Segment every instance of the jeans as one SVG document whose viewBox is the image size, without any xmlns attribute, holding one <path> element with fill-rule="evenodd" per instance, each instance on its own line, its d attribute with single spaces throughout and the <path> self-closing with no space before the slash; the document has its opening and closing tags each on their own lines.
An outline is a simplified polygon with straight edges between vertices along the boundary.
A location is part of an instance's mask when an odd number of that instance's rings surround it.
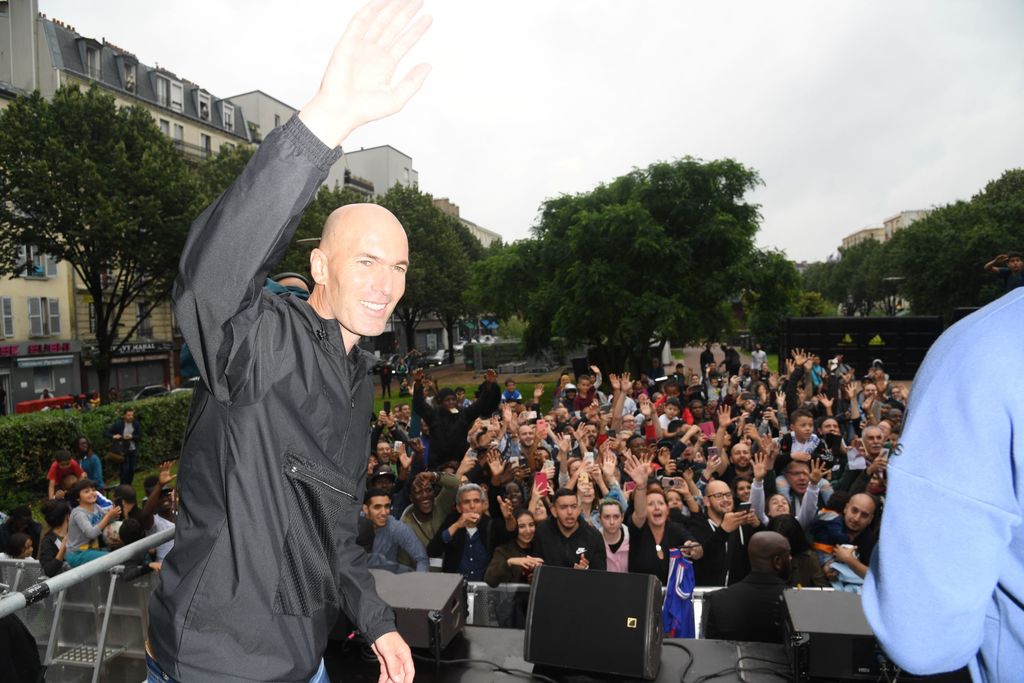
<svg viewBox="0 0 1024 683">
<path fill-rule="evenodd" d="M 147 683 L 178 683 L 177 681 L 164 672 L 156 662 L 146 653 L 147 677 Z M 318 670 L 310 680 L 310 683 L 330 683 L 330 679 L 328 678 L 323 660 L 322 659 Z"/>
</svg>

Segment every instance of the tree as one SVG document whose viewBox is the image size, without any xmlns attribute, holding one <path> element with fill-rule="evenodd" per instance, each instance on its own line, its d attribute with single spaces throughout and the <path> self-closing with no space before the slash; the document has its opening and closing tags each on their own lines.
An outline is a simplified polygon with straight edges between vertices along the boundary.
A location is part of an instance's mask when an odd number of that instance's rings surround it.
<svg viewBox="0 0 1024 683">
<path fill-rule="evenodd" d="M 766 344 L 773 343 L 778 339 L 783 319 L 788 315 L 796 315 L 801 292 L 801 277 L 794 264 L 783 253 L 776 251 L 756 251 L 751 254 L 747 267 L 749 278 L 748 286 L 743 297 L 744 307 L 747 313 L 749 329 L 754 339 Z"/>
<path fill-rule="evenodd" d="M 18 255 L 21 247 L 28 247 L 69 263 L 88 291 L 95 313 L 97 351 L 94 360 L 102 397 L 107 395 L 112 354 L 133 334 L 139 323 L 122 332 L 121 323 L 125 311 L 137 303 L 143 304 L 141 319 L 168 297 L 190 222 L 199 211 L 201 196 L 196 179 L 170 141 L 158 129 L 150 113 L 139 107 L 118 107 L 112 97 L 95 87 L 83 92 L 75 86 L 58 89 L 51 102 L 43 99 L 38 92 L 17 99 L 0 113 L 0 271 L 16 277 L 27 265 Z"/>
<path fill-rule="evenodd" d="M 405 330 L 405 337 L 410 348 L 415 345 L 415 327 L 429 313 L 458 309 L 453 302 L 460 284 L 455 278 L 464 277 L 467 256 L 461 245 L 453 224 L 454 218 L 445 214 L 433 205 L 432 197 L 416 188 L 396 184 L 379 200 L 380 204 L 391 211 L 405 228 L 409 240 L 410 266 L 406 278 L 406 291 L 395 311 Z"/>
<path fill-rule="evenodd" d="M 460 320 L 466 317 L 473 309 L 467 288 L 470 278 L 471 264 L 482 259 L 484 250 L 480 243 L 459 220 L 451 216 L 445 216 L 451 236 L 455 240 L 453 258 L 442 265 L 440 274 L 434 281 L 432 312 L 440 319 L 447 333 L 449 362 L 454 362 L 455 329 Z"/>
<path fill-rule="evenodd" d="M 998 254 L 1024 247 L 1024 168 L 1005 171 L 999 179 L 989 182 L 984 189 L 969 201 L 960 201 L 937 208 L 928 216 L 899 231 L 887 245 L 890 255 L 893 274 L 902 277 L 902 292 L 908 298 L 915 313 L 952 315 L 954 308 L 980 306 L 1003 294 L 1002 281 L 983 270 L 983 265 Z"/>
<path fill-rule="evenodd" d="M 663 344 L 670 339 L 685 342 L 716 336 L 730 326 L 730 298 L 738 297 L 749 279 L 744 267 L 751 252 L 759 218 L 758 207 L 743 200 L 746 193 L 761 183 L 757 173 L 732 160 L 704 161 L 688 157 L 635 170 L 585 194 L 560 196 L 544 203 L 532 237 L 492 255 L 475 269 L 473 280 L 474 297 L 503 318 L 515 313 L 529 321 L 524 340 L 530 351 L 549 347 L 554 338 L 592 347 L 591 356 L 610 367 L 647 368 L 650 342 Z"/>
</svg>

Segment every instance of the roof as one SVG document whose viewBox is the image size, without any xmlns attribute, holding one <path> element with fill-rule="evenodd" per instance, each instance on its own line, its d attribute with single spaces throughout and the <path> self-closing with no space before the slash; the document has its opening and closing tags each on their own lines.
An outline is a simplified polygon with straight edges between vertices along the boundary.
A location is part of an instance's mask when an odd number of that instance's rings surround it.
<svg viewBox="0 0 1024 683">
<path fill-rule="evenodd" d="M 227 135 L 250 141 L 248 126 L 241 107 L 224 98 L 217 98 L 197 84 L 180 77 L 166 69 L 143 64 L 131 53 L 108 42 L 102 42 L 80 35 L 69 26 L 57 20 L 42 19 L 46 36 L 55 67 L 83 78 L 100 83 L 104 87 L 125 96 L 139 100 L 152 107 L 166 110 L 170 114 L 194 120 L 198 124 L 218 129 Z M 160 103 L 156 92 L 158 75 L 181 84 L 183 89 L 182 112 Z M 87 47 L 100 50 L 100 74 L 91 74 L 86 62 Z M 222 104 L 226 102 L 234 106 L 234 131 L 224 129 Z M 199 117 L 199 92 L 210 95 L 210 113 L 208 120 Z M 129 75 L 131 66 L 135 66 L 135 80 L 133 88 Z"/>
<path fill-rule="evenodd" d="M 273 96 L 266 93 L 258 89 L 227 97 L 228 100 L 240 99 L 247 96 L 257 94 L 267 98 L 295 112 L 299 111 L 294 107 Z"/>
</svg>

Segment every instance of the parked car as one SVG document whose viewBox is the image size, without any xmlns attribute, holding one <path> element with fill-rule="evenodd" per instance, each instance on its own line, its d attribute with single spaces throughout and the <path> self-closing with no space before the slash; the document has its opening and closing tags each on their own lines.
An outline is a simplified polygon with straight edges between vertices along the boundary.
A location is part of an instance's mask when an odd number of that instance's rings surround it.
<svg viewBox="0 0 1024 683">
<path fill-rule="evenodd" d="M 422 358 L 422 367 L 431 367 L 444 365 L 448 362 L 447 355 L 447 349 L 441 348 Z"/>
<path fill-rule="evenodd" d="M 148 385 L 144 386 L 139 386 L 131 387 L 121 390 L 119 395 L 121 401 L 135 401 L 168 393 L 168 389 L 162 385 Z"/>
<path fill-rule="evenodd" d="M 193 391 L 197 385 L 201 382 L 201 378 L 196 377 L 185 379 L 180 386 L 170 391 L 171 394 Z"/>
</svg>

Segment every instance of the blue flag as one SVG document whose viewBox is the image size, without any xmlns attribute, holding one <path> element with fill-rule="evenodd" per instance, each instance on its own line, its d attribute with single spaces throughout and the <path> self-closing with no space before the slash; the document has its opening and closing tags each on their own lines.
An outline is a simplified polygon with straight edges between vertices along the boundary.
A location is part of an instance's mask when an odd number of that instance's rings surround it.
<svg viewBox="0 0 1024 683">
<path fill-rule="evenodd" d="M 670 563 L 662 614 L 663 632 L 665 637 L 684 638 L 695 638 L 695 631 L 692 598 L 695 581 L 694 569 L 690 560 L 683 557 L 679 548 L 669 548 Z"/>
</svg>

